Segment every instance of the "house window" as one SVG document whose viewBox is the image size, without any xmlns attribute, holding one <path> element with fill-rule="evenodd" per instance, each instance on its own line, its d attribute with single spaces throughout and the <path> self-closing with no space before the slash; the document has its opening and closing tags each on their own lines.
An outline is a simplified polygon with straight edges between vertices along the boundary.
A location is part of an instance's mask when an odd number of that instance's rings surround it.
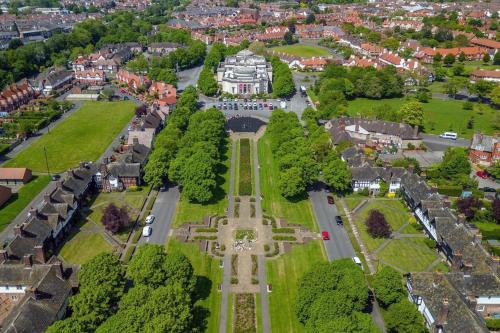
<svg viewBox="0 0 500 333">
<path fill-rule="evenodd" d="M 485 305 L 478 305 L 476 309 L 478 312 L 482 312 L 485 311 Z"/>
<path fill-rule="evenodd" d="M 22 286 L 19 285 L 17 286 L 16 287 L 17 290 L 22 290 Z"/>
<path fill-rule="evenodd" d="M 11 300 L 16 301 L 17 301 L 18 296 L 16 295 L 11 295 Z"/>
</svg>

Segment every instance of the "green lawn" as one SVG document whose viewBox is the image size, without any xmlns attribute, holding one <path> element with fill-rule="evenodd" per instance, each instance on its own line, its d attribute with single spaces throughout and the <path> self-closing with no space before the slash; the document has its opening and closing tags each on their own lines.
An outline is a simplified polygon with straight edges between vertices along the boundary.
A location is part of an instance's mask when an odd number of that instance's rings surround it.
<svg viewBox="0 0 500 333">
<path fill-rule="evenodd" d="M 33 199 L 33 198 L 45 188 L 50 181 L 50 177 L 46 176 L 34 176 L 32 180 L 28 183 L 22 186 L 18 192 L 13 194 L 9 201 L 4 204 L 0 209 L 0 231 L 2 231 Z"/>
<path fill-rule="evenodd" d="M 5 166 L 14 167 L 27 167 L 36 172 L 47 172 L 44 149 L 46 149 L 50 172 L 61 172 L 76 166 L 82 161 L 96 161 L 132 117 L 135 107 L 135 103 L 119 101 L 121 102 L 85 102 L 81 108 L 54 128 L 21 152 L 14 158 L 5 163 Z"/>
<path fill-rule="evenodd" d="M 211 202 L 206 204 L 192 203 L 181 195 L 179 202 L 176 209 L 173 226 L 175 228 L 187 223 L 194 223 L 196 222 L 201 223 L 204 217 L 210 215 L 225 215 L 228 202 L 227 201 L 227 195 L 229 186 L 231 155 L 231 140 L 228 139 L 226 145 L 227 147 L 221 168 L 221 174 L 218 175 L 217 181 L 219 185 L 216 191 L 214 200 Z"/>
<path fill-rule="evenodd" d="M 195 273 L 198 277 L 198 284 L 197 289 L 201 296 L 196 304 L 206 308 L 209 312 L 209 316 L 207 320 L 207 327 L 205 332 L 212 333 L 217 333 L 219 330 L 219 323 L 221 300 L 221 295 L 217 290 L 218 284 L 222 283 L 222 270 L 219 266 L 219 261 L 206 254 L 201 253 L 197 243 L 182 243 L 171 237 L 167 246 L 167 252 L 180 252 L 187 256 L 193 266 Z"/>
<path fill-rule="evenodd" d="M 383 213 L 387 221 L 391 226 L 393 231 L 398 230 L 407 220 L 410 217 L 405 206 L 398 200 L 378 199 L 371 199 L 368 203 L 364 205 L 362 209 L 357 212 L 355 216 L 355 220 L 363 240 L 369 251 L 372 252 L 386 240 L 382 238 L 373 238 L 368 234 L 365 222 L 371 210 L 374 209 L 378 210 Z"/>
<path fill-rule="evenodd" d="M 378 258 L 407 272 L 423 271 L 438 257 L 435 250 L 429 248 L 424 242 L 425 238 L 408 238 L 406 239 L 401 239 L 391 240 L 391 242 L 378 253 Z"/>
<path fill-rule="evenodd" d="M 496 120 L 496 110 L 484 104 L 474 103 L 474 110 L 463 110 L 464 101 L 452 100 L 431 99 L 428 103 L 423 103 L 424 113 L 424 130 L 426 133 L 439 134 L 448 131 L 453 131 L 458 133 L 460 137 L 471 138 L 473 133 L 479 129 L 486 134 L 492 134 L 495 132 L 494 123 Z M 403 98 L 372 100 L 362 98 L 358 98 L 349 102 L 348 107 L 348 113 L 352 116 L 356 116 L 360 115 L 365 111 L 369 111 L 375 107 L 384 105 L 397 110 L 406 102 Z M 473 128 L 467 130 L 467 123 L 471 116 L 474 116 Z"/>
<path fill-rule="evenodd" d="M 258 142 L 258 152 L 260 168 L 260 179 L 261 193 L 263 197 L 262 204 L 263 211 L 267 214 L 272 215 L 276 217 L 285 219 L 290 224 L 297 224 L 302 225 L 314 231 L 318 230 L 317 224 L 315 223 L 314 214 L 312 210 L 311 204 L 307 196 L 294 202 L 290 201 L 282 196 L 277 186 L 279 175 L 278 165 L 274 161 L 271 150 L 269 138 L 265 134 Z"/>
<path fill-rule="evenodd" d="M 266 262 L 267 278 L 267 282 L 272 284 L 272 291 L 269 295 L 271 324 L 271 331 L 274 333 L 288 333 L 305 332 L 303 325 L 297 319 L 294 310 L 295 301 L 297 296 L 297 285 L 300 278 L 312 267 L 325 259 L 320 241 L 314 241 L 306 245 L 294 245 L 290 253 L 285 254 L 274 260 L 270 260 Z"/>
<path fill-rule="evenodd" d="M 234 191 L 233 195 L 236 196 L 240 195 L 239 194 L 239 183 L 238 178 L 239 180 L 240 159 L 240 142 L 241 141 L 237 140 L 235 142 L 236 147 L 235 154 L 235 166 L 234 164 L 235 172 L 235 178 Z"/>
<path fill-rule="evenodd" d="M 345 196 L 344 199 L 346 203 L 349 210 L 351 211 L 360 204 L 363 200 L 367 199 L 367 197 L 365 196 L 359 195 L 355 193 L 353 193 Z"/>
<path fill-rule="evenodd" d="M 314 46 L 304 45 L 300 45 L 290 45 L 270 48 L 269 50 L 301 57 L 306 58 L 316 57 L 321 56 L 327 56 L 331 54 L 328 51 L 322 48 Z"/>
<path fill-rule="evenodd" d="M 490 222 L 474 222 L 475 226 L 480 229 L 482 236 L 484 240 L 500 240 L 500 225 Z"/>
<path fill-rule="evenodd" d="M 240 143 L 239 148 L 239 191 L 239 195 L 244 196 L 248 196 L 252 194 L 252 187 L 250 153 L 250 141 L 247 137 L 239 140 Z"/>
<path fill-rule="evenodd" d="M 92 222 L 88 222 L 81 226 L 79 231 L 72 236 L 63 246 L 59 253 L 66 262 L 73 264 L 83 264 L 103 252 L 112 252 L 112 248 L 100 233 L 92 231 L 90 228 Z"/>
</svg>

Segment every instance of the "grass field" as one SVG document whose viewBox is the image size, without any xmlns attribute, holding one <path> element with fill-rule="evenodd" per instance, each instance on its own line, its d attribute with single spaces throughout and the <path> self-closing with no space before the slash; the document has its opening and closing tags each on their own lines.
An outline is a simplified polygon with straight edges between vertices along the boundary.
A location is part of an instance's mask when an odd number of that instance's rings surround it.
<svg viewBox="0 0 500 333">
<path fill-rule="evenodd" d="M 497 223 L 485 222 L 474 222 L 475 226 L 480 229 L 482 235 L 484 240 L 500 240 L 500 225 L 496 224 Z"/>
<path fill-rule="evenodd" d="M 258 141 L 258 152 L 260 168 L 260 179 L 261 193 L 263 197 L 262 204 L 263 211 L 267 214 L 272 215 L 276 217 L 285 219 L 290 224 L 297 224 L 302 225 L 314 231 L 319 230 L 315 222 L 311 204 L 307 196 L 294 202 L 288 200 L 281 195 L 277 185 L 279 174 L 278 166 L 275 162 L 272 155 L 269 138 L 265 135 Z"/>
<path fill-rule="evenodd" d="M 222 283 L 222 270 L 219 266 L 219 261 L 206 254 L 199 252 L 198 244 L 192 243 L 182 243 L 171 237 L 167 246 L 167 252 L 180 252 L 187 256 L 193 266 L 195 273 L 198 277 L 197 289 L 200 294 L 200 299 L 195 303 L 209 310 L 209 316 L 207 319 L 207 327 L 205 332 L 210 333 L 215 333 L 219 332 L 219 323 L 221 299 L 221 295 L 217 290 L 218 284 Z"/>
<path fill-rule="evenodd" d="M 423 103 L 424 113 L 424 132 L 434 134 L 439 134 L 448 131 L 453 131 L 458 133 L 460 137 L 469 138 L 479 129 L 486 134 L 491 134 L 495 132 L 496 111 L 487 105 L 483 104 L 474 103 L 474 110 L 463 110 L 464 101 L 452 100 L 431 99 L 428 103 Z M 349 101 L 348 108 L 348 113 L 352 116 L 357 116 L 376 107 L 384 105 L 393 109 L 398 110 L 406 101 L 403 99 L 390 99 L 372 100 L 361 98 Z M 467 123 L 472 115 L 474 118 L 473 128 L 467 130 Z"/>
<path fill-rule="evenodd" d="M 33 199 L 33 198 L 45 188 L 50 181 L 50 177 L 46 176 L 34 176 L 32 180 L 28 183 L 22 186 L 18 192 L 13 194 L 9 201 L 4 204 L 0 209 L 0 231 L 2 231 Z"/>
<path fill-rule="evenodd" d="M 391 226 L 393 231 L 398 230 L 409 218 L 406 208 L 399 200 L 388 200 L 372 199 L 371 201 L 364 205 L 362 209 L 357 212 L 355 216 L 355 220 L 363 240 L 365 244 L 370 252 L 374 250 L 386 240 L 382 238 L 373 238 L 368 234 L 365 222 L 371 210 L 375 209 L 380 211 L 385 217 L 387 221 Z"/>
<path fill-rule="evenodd" d="M 64 260 L 72 264 L 83 264 L 103 252 L 111 252 L 112 248 L 106 241 L 100 233 L 92 230 L 91 226 L 93 222 L 88 222 L 80 226 L 79 230 L 69 238 L 61 249 L 59 254 L 64 258 Z"/>
<path fill-rule="evenodd" d="M 368 197 L 360 195 L 353 193 L 345 196 L 344 199 L 346 203 L 349 210 L 351 211 L 356 207 L 365 199 Z"/>
<path fill-rule="evenodd" d="M 13 159 L 6 162 L 4 166 L 15 167 L 27 167 L 36 172 L 47 172 L 44 149 L 46 149 L 50 172 L 61 172 L 76 166 L 82 161 L 96 161 L 119 133 L 131 118 L 135 107 L 133 102 L 85 102 L 81 108 L 54 128 L 21 152 Z"/>
<path fill-rule="evenodd" d="M 300 278 L 312 267 L 318 263 L 326 260 L 322 251 L 322 244 L 318 241 L 313 241 L 306 245 L 294 245 L 290 253 L 285 254 L 274 260 L 267 261 L 266 266 L 268 283 L 272 284 L 272 291 L 269 295 L 271 324 L 271 331 L 274 333 L 290 333 L 305 332 L 303 325 L 297 319 L 294 310 L 295 301 L 297 296 L 297 285 Z"/>
<path fill-rule="evenodd" d="M 240 141 L 239 150 L 239 195 L 244 196 L 248 196 L 252 194 L 252 180 L 250 154 L 250 141 L 247 137 L 239 140 Z"/>
<path fill-rule="evenodd" d="M 328 51 L 322 48 L 314 46 L 304 45 L 300 45 L 290 45 L 270 48 L 269 50 L 277 52 L 284 53 L 305 58 L 308 58 L 322 56 L 327 56 L 331 54 Z"/>
<path fill-rule="evenodd" d="M 406 272 L 423 271 L 437 258 L 436 252 L 428 247 L 424 242 L 425 238 L 408 238 L 406 239 L 397 239 L 393 240 L 377 254 L 380 259 L 397 267 Z"/>
<path fill-rule="evenodd" d="M 174 220 L 173 227 L 178 227 L 186 223 L 202 222 L 203 218 L 208 215 L 223 215 L 226 213 L 227 201 L 227 195 L 229 188 L 230 169 L 231 157 L 231 140 L 227 139 L 226 146 L 225 155 L 220 166 L 221 171 L 217 178 L 218 186 L 214 198 L 211 202 L 206 204 L 192 203 L 185 199 L 182 195 L 177 206 Z"/>
</svg>

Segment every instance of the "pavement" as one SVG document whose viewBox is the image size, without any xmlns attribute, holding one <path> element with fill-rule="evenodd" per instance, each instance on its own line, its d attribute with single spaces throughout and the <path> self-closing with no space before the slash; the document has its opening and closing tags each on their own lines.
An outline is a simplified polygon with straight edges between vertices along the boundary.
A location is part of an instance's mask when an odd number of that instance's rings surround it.
<svg viewBox="0 0 500 333">
<path fill-rule="evenodd" d="M 468 139 L 459 138 L 455 140 L 440 138 L 439 135 L 425 134 L 421 133 L 422 138 L 425 145 L 430 149 L 434 151 L 443 151 L 450 147 L 469 147 L 471 141 Z"/>
<path fill-rule="evenodd" d="M 309 191 L 309 194 L 318 223 L 321 232 L 326 230 L 330 236 L 330 240 L 323 241 L 327 254 L 328 260 L 330 261 L 343 258 L 351 258 L 357 255 L 343 226 L 338 226 L 335 221 L 335 216 L 339 215 L 335 204 L 329 204 L 327 200 L 328 193 L 323 185 L 320 183 L 315 185 L 313 189 Z"/>
<path fill-rule="evenodd" d="M 196 87 L 199 76 L 203 66 L 199 66 L 189 69 L 177 72 L 178 82 L 177 81 L 177 86 L 178 92 L 183 90 L 190 85 Z"/>
<path fill-rule="evenodd" d="M 151 214 L 155 216 L 154 222 L 150 225 L 152 228 L 152 234 L 148 237 L 141 237 L 139 241 L 139 245 L 146 244 L 146 243 L 153 244 L 165 245 L 169 234 L 172 221 L 180 195 L 178 186 L 174 186 L 173 184 L 167 184 L 166 190 L 162 192 L 158 192 Z"/>
</svg>

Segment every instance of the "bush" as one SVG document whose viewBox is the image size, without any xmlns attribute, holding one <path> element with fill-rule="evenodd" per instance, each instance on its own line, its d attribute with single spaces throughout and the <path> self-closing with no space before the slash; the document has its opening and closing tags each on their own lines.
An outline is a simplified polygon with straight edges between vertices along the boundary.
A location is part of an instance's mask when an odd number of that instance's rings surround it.
<svg viewBox="0 0 500 333">
<path fill-rule="evenodd" d="M 137 186 L 133 185 L 128 187 L 127 186 L 127 191 L 132 192 L 137 192 L 141 190 L 141 188 Z"/>
<path fill-rule="evenodd" d="M 234 201 L 240 203 L 238 202 L 242 202 L 241 201 L 240 197 L 236 197 L 235 196 Z"/>
<path fill-rule="evenodd" d="M 369 189 L 367 188 L 363 188 L 365 189 L 358 190 L 356 193 L 362 196 L 369 196 Z"/>
<path fill-rule="evenodd" d="M 273 252 L 269 253 L 266 253 L 266 257 L 273 257 L 279 254 L 279 244 L 275 242 L 276 243 L 272 243 L 274 244 L 274 248 Z"/>
<path fill-rule="evenodd" d="M 267 226 L 268 224 L 268 220 L 267 219 L 263 219 L 262 221 L 263 225 Z"/>
<path fill-rule="evenodd" d="M 193 238 L 196 240 L 215 240 L 217 239 L 217 235 L 216 237 L 215 235 L 211 236 L 198 235 Z"/>
<path fill-rule="evenodd" d="M 493 330 L 500 330 L 500 319 L 486 319 L 486 325 L 488 329 Z"/>
<path fill-rule="evenodd" d="M 473 110 L 473 103 L 469 101 L 465 101 L 467 102 L 464 102 L 462 108 L 465 110 Z"/>
<path fill-rule="evenodd" d="M 132 243 L 135 244 L 138 242 L 142 234 L 142 230 L 140 229 L 139 229 L 135 231 L 132 238 Z"/>
<path fill-rule="evenodd" d="M 296 237 L 292 236 L 273 236 L 273 240 L 280 241 L 295 241 L 297 240 Z"/>
<path fill-rule="evenodd" d="M 240 207 L 239 203 L 236 203 L 234 209 L 234 216 L 235 218 L 239 218 L 239 207 Z"/>
<path fill-rule="evenodd" d="M 256 209 L 254 204 L 252 203 L 251 202 L 250 209 L 250 217 L 254 218 L 256 215 Z"/>
<path fill-rule="evenodd" d="M 211 233 L 216 232 L 219 230 L 216 228 L 196 228 L 195 231 L 198 232 L 207 232 Z"/>
<path fill-rule="evenodd" d="M 444 195 L 455 197 L 457 197 L 461 195 L 462 191 L 462 186 L 456 185 L 440 185 L 437 189 L 438 193 Z"/>
<path fill-rule="evenodd" d="M 367 228 L 367 232 L 373 237 L 378 238 L 388 238 L 391 234 L 391 227 L 387 222 L 384 215 L 380 211 L 376 210 L 371 210 L 367 219 L 365 222 Z"/>
<path fill-rule="evenodd" d="M 424 242 L 430 249 L 434 249 L 438 246 L 437 245 L 436 241 L 433 240 L 429 238 L 425 238 L 424 241 Z"/>
<path fill-rule="evenodd" d="M 250 202 L 256 202 L 256 201 L 255 197 L 251 197 L 250 200 Z M 1 155 L 1 151 L 0 153 Z"/>
<path fill-rule="evenodd" d="M 220 249 L 223 253 L 226 249 L 226 247 L 223 243 L 220 247 Z"/>
<path fill-rule="evenodd" d="M 231 284 L 238 284 L 238 278 L 233 276 L 232 278 L 231 276 Z"/>
<path fill-rule="evenodd" d="M 270 250 L 270 246 L 268 244 L 264 244 L 264 251 L 267 252 Z"/>
<path fill-rule="evenodd" d="M 127 250 L 123 258 L 123 261 L 126 265 L 129 262 L 136 248 L 136 246 L 135 245 L 131 245 Z"/>
<path fill-rule="evenodd" d="M 259 280 L 257 278 L 253 277 L 252 278 L 251 283 L 254 284 L 254 285 L 259 283 Z"/>
<path fill-rule="evenodd" d="M 272 231 L 274 233 L 295 233 L 295 229 L 293 228 L 273 228 Z"/>
</svg>

